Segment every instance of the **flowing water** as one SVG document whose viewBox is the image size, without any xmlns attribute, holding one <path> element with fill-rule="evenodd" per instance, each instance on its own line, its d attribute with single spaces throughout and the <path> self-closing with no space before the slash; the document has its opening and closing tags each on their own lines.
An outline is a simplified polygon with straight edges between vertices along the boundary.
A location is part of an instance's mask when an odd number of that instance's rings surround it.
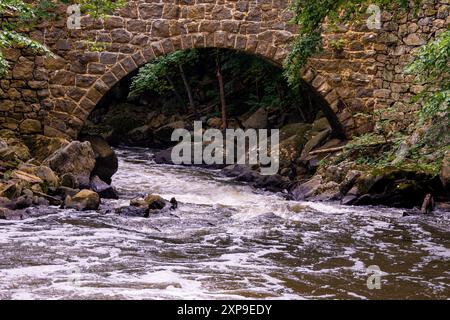
<svg viewBox="0 0 450 320">
<path fill-rule="evenodd" d="M 120 167 L 113 181 L 121 196 L 121 200 L 109 201 L 103 205 L 116 207 L 128 204 L 130 198 L 154 192 L 168 199 L 175 197 L 179 203 L 178 210 L 145 218 L 122 217 L 112 213 L 78 212 L 53 208 L 53 214 L 38 215 L 22 221 L 0 221 L 0 299 L 168 299 L 187 298 L 220 299 L 237 298 L 277 299 L 431 298 L 448 299 L 450 295 L 450 216 L 443 212 L 431 216 L 402 217 L 402 210 L 386 208 L 343 207 L 337 204 L 313 203 L 298 203 L 284 200 L 283 196 L 256 190 L 223 177 L 217 172 L 195 168 L 160 165 L 153 164 L 151 152 L 137 149 L 119 149 Z M 367 285 L 368 267 L 376 265 L 381 271 L 381 288 L 370 290 Z"/>
</svg>

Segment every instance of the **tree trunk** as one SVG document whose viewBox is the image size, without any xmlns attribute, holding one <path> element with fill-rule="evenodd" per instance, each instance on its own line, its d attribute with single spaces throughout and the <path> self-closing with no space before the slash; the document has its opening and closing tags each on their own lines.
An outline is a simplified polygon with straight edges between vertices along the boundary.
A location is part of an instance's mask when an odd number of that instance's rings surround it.
<svg viewBox="0 0 450 320">
<path fill-rule="evenodd" d="M 192 91 L 188 82 L 182 66 L 183 65 L 179 64 L 179 68 L 182 79 L 188 96 L 190 109 L 194 111 L 194 115 L 195 114 L 197 113 L 195 105 L 193 98 Z"/>
<path fill-rule="evenodd" d="M 221 69 L 219 63 L 217 63 L 217 77 L 219 85 L 219 89 L 221 104 L 222 124 L 224 129 L 228 128 L 227 123 L 226 106 L 224 89 L 223 78 L 221 73 Z"/>
<path fill-rule="evenodd" d="M 173 91 L 177 99 L 181 105 L 183 109 L 184 112 L 186 112 L 188 111 L 186 107 L 186 105 L 181 96 L 177 90 L 173 81 L 167 74 L 166 76 L 165 76 Z"/>
</svg>

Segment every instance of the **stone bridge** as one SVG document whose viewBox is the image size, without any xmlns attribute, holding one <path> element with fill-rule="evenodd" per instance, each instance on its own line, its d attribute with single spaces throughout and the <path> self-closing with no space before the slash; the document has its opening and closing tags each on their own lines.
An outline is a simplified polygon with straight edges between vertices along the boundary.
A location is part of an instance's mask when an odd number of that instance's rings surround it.
<svg viewBox="0 0 450 320">
<path fill-rule="evenodd" d="M 281 65 L 288 54 L 291 42 L 296 34 L 296 27 L 289 24 L 291 14 L 288 9 L 289 3 L 285 0 L 142 0 L 128 1 L 126 7 L 104 21 L 95 21 L 89 17 L 82 17 L 80 30 L 67 29 L 66 16 L 57 23 L 45 23 L 30 34 L 33 38 L 44 43 L 56 54 L 56 58 L 37 57 L 26 50 L 10 49 L 2 50 L 12 66 L 6 78 L 0 80 L 0 127 L 26 134 L 42 133 L 49 136 L 64 136 L 74 139 L 98 101 L 123 77 L 158 56 L 182 49 L 212 47 L 235 49 L 258 55 Z M 389 118 L 398 129 L 405 129 L 411 121 L 414 108 L 408 105 L 407 100 L 421 87 L 413 84 L 414 76 L 403 76 L 403 67 L 411 58 L 411 52 L 437 33 L 449 27 L 448 0 L 427 1 L 416 15 L 401 14 L 395 17 L 385 12 L 381 15 L 382 29 L 369 30 L 364 22 L 330 29 L 325 34 L 325 51 L 319 56 L 312 58 L 305 70 L 299 70 L 305 80 L 324 98 L 340 120 L 349 136 L 371 131 L 376 120 L 369 115 L 375 110 L 384 109 L 382 117 Z M 100 42 L 104 48 L 95 51 L 92 41 Z"/>
</svg>

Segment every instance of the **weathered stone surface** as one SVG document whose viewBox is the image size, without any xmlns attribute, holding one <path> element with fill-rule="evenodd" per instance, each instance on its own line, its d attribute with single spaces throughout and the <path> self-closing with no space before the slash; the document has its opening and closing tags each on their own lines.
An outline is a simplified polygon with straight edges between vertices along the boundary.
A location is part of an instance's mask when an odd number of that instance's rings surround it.
<svg viewBox="0 0 450 320">
<path fill-rule="evenodd" d="M 42 135 L 34 135 L 29 137 L 25 138 L 25 142 L 29 148 L 32 155 L 37 161 L 42 161 L 46 158 L 52 154 L 57 150 L 69 144 L 67 140 L 63 138 L 49 137 Z"/>
<path fill-rule="evenodd" d="M 293 196 L 296 201 L 302 201 L 315 195 L 321 186 L 322 182 L 322 177 L 318 175 L 316 175 L 310 180 L 295 187 L 292 192 Z"/>
<path fill-rule="evenodd" d="M 118 199 L 119 197 L 117 192 L 114 187 L 101 180 L 98 176 L 94 176 L 93 178 L 92 176 L 90 183 L 91 189 L 97 193 L 100 197 L 100 198 L 109 199 Z"/>
<path fill-rule="evenodd" d="M 410 46 L 417 46 L 424 45 L 426 42 L 426 40 L 422 37 L 419 35 L 415 33 L 412 33 L 402 40 L 406 43 L 404 44 L 406 44 Z"/>
<path fill-rule="evenodd" d="M 117 172 L 118 168 L 118 159 L 115 153 L 111 148 L 104 138 L 100 136 L 83 136 L 82 139 L 84 141 L 89 141 L 94 152 L 95 156 L 95 166 L 91 174 L 97 176 L 108 184 L 110 184 L 112 176 Z"/>
<path fill-rule="evenodd" d="M 20 210 L 13 210 L 6 208 L 4 208 L 0 207 L 0 219 L 9 220 L 22 220 L 28 217 L 26 213 L 24 211 Z"/>
<path fill-rule="evenodd" d="M 27 134 L 40 133 L 42 129 L 42 126 L 40 121 L 39 120 L 27 119 L 21 123 L 19 127 L 22 134 Z"/>
<path fill-rule="evenodd" d="M 43 183 L 48 187 L 54 188 L 56 189 L 59 185 L 59 179 L 57 175 L 50 168 L 46 166 L 37 166 L 29 164 L 21 164 L 23 165 L 19 165 L 19 170 L 26 172 L 29 174 L 33 175 L 42 180 L 43 181 L 39 183 Z"/>
<path fill-rule="evenodd" d="M 38 184 L 43 183 L 43 180 L 37 176 L 31 174 L 23 171 L 18 170 L 14 170 L 11 175 L 13 178 L 21 180 L 31 184 Z"/>
<path fill-rule="evenodd" d="M 72 197 L 73 196 L 67 196 L 65 200 L 65 208 L 70 208 L 75 209 L 79 211 L 92 210 L 97 210 L 100 204 L 100 199 L 99 195 L 95 192 L 90 190 L 86 189 L 82 190 Z"/>
<path fill-rule="evenodd" d="M 83 17 L 83 32 L 64 33 L 59 27 L 47 34 L 47 44 L 57 57 L 49 58 L 30 56 L 28 50 L 4 49 L 4 56 L 13 65 L 8 79 L 2 80 L 0 86 L 0 97 L 1 127 L 28 134 L 42 132 L 46 135 L 76 138 L 83 123 L 101 97 L 123 77 L 137 67 L 161 55 L 180 49 L 208 46 L 242 50 L 252 54 L 258 54 L 281 65 L 289 51 L 291 43 L 297 33 L 296 27 L 288 24 L 293 14 L 286 10 L 289 1 L 262 1 L 254 2 L 229 0 L 219 1 L 143 1 L 131 0 L 118 14 L 98 23 L 88 17 Z M 337 113 L 349 136 L 366 132 L 372 127 L 364 124 L 358 129 L 350 119 L 353 114 L 388 107 L 395 101 L 407 101 L 419 88 L 411 86 L 413 78 L 402 77 L 405 63 L 409 61 L 414 50 L 432 36 L 446 30 L 448 23 L 448 1 L 428 3 L 426 9 L 417 11 L 417 16 L 409 15 L 397 17 L 383 10 L 383 30 L 374 33 L 359 24 L 334 28 L 324 28 L 325 48 L 323 53 L 311 59 L 303 77 L 322 95 Z M 103 52 L 89 52 L 82 41 L 95 35 L 96 39 L 112 44 Z M 51 123 L 45 123 L 41 112 L 48 109 L 69 114 L 65 119 L 52 119 Z M 407 128 L 414 112 L 413 108 L 399 118 L 399 127 Z M 342 49 L 336 50 L 335 40 L 342 40 L 346 44 Z M 43 30 L 37 29 L 34 34 L 43 34 Z M 70 103 L 60 102 L 67 99 Z"/>
<path fill-rule="evenodd" d="M 22 141 L 18 139 L 14 136 L 8 136 L 10 137 L 0 138 L 0 159 L 4 161 L 25 161 L 29 160 L 31 156 L 28 148 Z"/>
<path fill-rule="evenodd" d="M 74 141 L 66 146 L 58 150 L 44 161 L 43 164 L 48 166 L 60 175 L 70 173 L 77 177 L 89 177 L 95 166 L 95 154 L 89 142 L 84 142 Z"/>
<path fill-rule="evenodd" d="M 268 118 L 268 114 L 265 108 L 260 108 L 246 120 L 243 124 L 244 125 L 246 129 L 260 129 L 267 128 Z"/>
</svg>

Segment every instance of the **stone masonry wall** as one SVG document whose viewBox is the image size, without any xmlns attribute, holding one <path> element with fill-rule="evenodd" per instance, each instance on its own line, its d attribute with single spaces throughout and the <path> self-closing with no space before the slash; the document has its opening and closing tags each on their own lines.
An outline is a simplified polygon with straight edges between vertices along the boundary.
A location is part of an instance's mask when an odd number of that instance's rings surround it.
<svg viewBox="0 0 450 320">
<path fill-rule="evenodd" d="M 414 114 L 418 106 L 410 105 L 410 99 L 421 90 L 422 86 L 415 84 L 415 75 L 404 75 L 405 66 L 413 59 L 413 53 L 430 39 L 448 29 L 450 25 L 449 8 L 449 0 L 437 0 L 433 1 L 425 1 L 418 10 L 412 2 L 408 13 L 402 10 L 394 15 L 385 11 L 381 13 L 381 29 L 369 30 L 365 21 L 357 22 L 346 26 L 330 27 L 325 35 L 325 53 L 311 59 L 309 68 L 305 70 L 304 78 L 313 84 L 326 99 L 337 114 L 344 127 L 356 134 L 360 134 L 372 131 L 375 124 L 381 120 L 390 120 L 387 130 L 392 131 L 407 130 L 409 125 L 414 122 Z M 367 115 L 376 114 L 373 118 Z"/>
<path fill-rule="evenodd" d="M 75 138 L 90 113 L 102 96 L 124 76 L 158 56 L 181 49 L 205 47 L 217 47 L 241 50 L 261 56 L 281 65 L 289 52 L 290 44 L 296 33 L 296 27 L 289 24 L 291 13 L 287 10 L 288 2 L 284 0 L 264 0 L 252 1 L 230 0 L 141 0 L 128 2 L 127 7 L 104 21 L 94 21 L 88 17 L 82 17 L 82 30 L 67 30 L 65 18 L 56 23 L 47 23 L 31 33 L 32 37 L 44 43 L 57 54 L 57 58 L 36 57 L 27 52 L 16 49 L 3 50 L 12 67 L 7 77 L 0 81 L 0 127 L 26 134 L 39 133 Z M 405 102 L 421 88 L 413 84 L 413 76 L 403 76 L 403 67 L 411 58 L 413 50 L 449 26 L 448 0 L 439 0 L 424 4 L 416 14 L 393 16 L 385 12 L 382 16 L 382 30 L 368 30 L 365 22 L 329 29 L 325 35 L 325 53 L 311 59 L 308 67 L 303 70 L 304 79 L 320 92 L 337 114 L 350 136 L 367 132 L 373 129 L 373 120 L 363 115 L 379 109 L 385 110 L 382 116 L 394 118 L 397 129 L 406 129 L 414 109 Z M 98 52 L 91 47 L 90 40 L 105 43 L 105 50 Z M 359 113 L 362 117 L 351 118 Z"/>
</svg>

